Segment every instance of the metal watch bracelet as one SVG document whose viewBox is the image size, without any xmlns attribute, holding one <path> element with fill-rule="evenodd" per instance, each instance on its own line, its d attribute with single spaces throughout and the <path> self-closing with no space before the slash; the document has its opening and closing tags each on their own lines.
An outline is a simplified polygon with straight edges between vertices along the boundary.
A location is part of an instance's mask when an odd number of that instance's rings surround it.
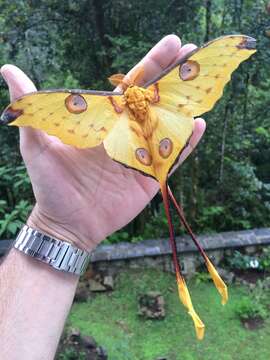
<svg viewBox="0 0 270 360">
<path fill-rule="evenodd" d="M 78 275 L 83 275 L 90 260 L 90 253 L 75 247 L 69 243 L 58 239 L 53 238 L 45 234 L 26 225 L 24 225 L 17 237 L 13 245 L 15 248 L 24 253 L 53 267 L 54 269 Z"/>
</svg>

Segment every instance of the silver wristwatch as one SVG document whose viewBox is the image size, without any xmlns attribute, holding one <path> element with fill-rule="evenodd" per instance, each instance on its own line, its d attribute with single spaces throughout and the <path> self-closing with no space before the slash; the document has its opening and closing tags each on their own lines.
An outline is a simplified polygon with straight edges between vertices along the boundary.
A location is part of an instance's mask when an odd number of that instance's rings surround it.
<svg viewBox="0 0 270 360">
<path fill-rule="evenodd" d="M 17 249 L 22 252 L 51 266 L 55 269 L 79 275 L 83 274 L 90 260 L 90 254 L 86 251 L 79 249 L 67 242 L 53 238 L 37 230 L 33 229 L 26 225 L 24 225 L 17 237 L 13 245 Z"/>
</svg>

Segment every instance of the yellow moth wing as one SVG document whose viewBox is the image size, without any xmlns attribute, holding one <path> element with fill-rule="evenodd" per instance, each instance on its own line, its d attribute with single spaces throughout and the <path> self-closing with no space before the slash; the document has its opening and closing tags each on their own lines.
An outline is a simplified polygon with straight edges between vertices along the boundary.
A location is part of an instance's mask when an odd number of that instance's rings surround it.
<svg viewBox="0 0 270 360">
<path fill-rule="evenodd" d="M 12 103 L 5 111 L 6 114 L 18 114 L 17 118 L 9 125 L 24 126 L 28 126 L 45 131 L 49 135 L 57 136 L 63 143 L 82 148 L 92 147 L 100 144 L 118 120 L 122 109 L 122 95 L 107 96 L 92 94 L 84 94 L 64 92 L 36 92 L 38 93 L 29 94 Z"/>
<path fill-rule="evenodd" d="M 131 168 L 138 170 L 151 177 L 155 177 L 155 174 L 153 166 L 153 157 L 147 141 L 144 137 L 141 126 L 135 121 L 131 119 L 127 111 L 124 111 L 119 120 L 103 142 L 107 154 L 114 160 Z M 144 151 L 144 154 L 141 152 Z"/>
<path fill-rule="evenodd" d="M 224 86 L 229 82 L 232 73 L 239 65 L 243 61 L 250 57 L 256 50 L 245 47 L 245 44 L 254 39 L 241 35 L 227 36 L 215 40 L 205 45 L 196 51 L 184 61 L 172 68 L 165 76 L 158 79 L 157 84 L 160 98 L 159 105 L 172 110 L 173 107 L 180 109 L 189 116 L 198 116 L 212 109 L 217 100 L 222 96 Z M 188 75 L 182 78 L 183 74 L 183 65 L 189 63 L 196 66 L 194 77 L 188 78 Z"/>
<path fill-rule="evenodd" d="M 183 149 L 192 133 L 194 121 L 192 117 L 187 117 L 182 114 L 174 113 L 154 105 L 150 110 L 150 118 L 141 125 L 132 119 L 126 111 L 122 116 L 120 120 L 104 140 L 104 146 L 106 151 L 111 158 L 121 163 L 138 170 L 156 179 L 161 182 L 166 180 L 168 172 L 175 162 Z"/>
<path fill-rule="evenodd" d="M 168 110 L 167 108 L 156 105 L 158 106 L 153 106 L 153 110 L 157 118 L 157 124 L 152 136 L 149 140 L 149 144 L 154 160 L 154 164 L 155 178 L 160 182 L 166 181 L 168 173 L 176 162 L 180 154 L 187 144 L 188 141 L 192 134 L 194 125 L 194 119 L 191 117 L 173 110 Z"/>
</svg>

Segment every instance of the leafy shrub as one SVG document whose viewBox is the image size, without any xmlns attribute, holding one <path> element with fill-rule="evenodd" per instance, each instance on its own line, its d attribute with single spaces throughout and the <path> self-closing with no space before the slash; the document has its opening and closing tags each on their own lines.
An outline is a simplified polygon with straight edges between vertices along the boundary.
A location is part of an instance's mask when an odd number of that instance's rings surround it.
<svg viewBox="0 0 270 360">
<path fill-rule="evenodd" d="M 15 235 L 25 222 L 32 208 L 34 201 L 30 180 L 27 174 L 24 164 L 20 162 L 17 164 L 9 164 L 0 166 L 0 238 L 14 238 Z"/>
<path fill-rule="evenodd" d="M 247 295 L 242 297 L 240 301 L 236 305 L 234 310 L 236 314 L 241 320 L 256 319 L 256 318 L 265 319 L 269 316 L 268 311 L 270 303 L 270 278 L 266 277 L 263 279 L 257 281 L 255 286 L 247 287 Z"/>
<path fill-rule="evenodd" d="M 129 236 L 128 232 L 124 231 L 118 231 L 112 234 L 113 235 L 108 236 L 104 243 L 108 243 L 113 244 L 115 243 L 129 241 Z"/>
<path fill-rule="evenodd" d="M 231 268 L 240 270 L 255 269 L 263 271 L 270 271 L 270 247 L 264 247 L 261 254 L 252 256 L 244 254 L 238 251 L 235 251 L 232 257 L 228 258 L 228 262 Z"/>
<path fill-rule="evenodd" d="M 270 247 L 268 246 L 263 248 L 262 253 L 259 259 L 260 266 L 263 270 L 270 271 Z"/>
<path fill-rule="evenodd" d="M 24 223 L 32 208 L 32 205 L 26 200 L 20 200 L 19 202 L 12 211 L 4 213 L 4 217 L 0 220 L 0 237 L 13 238 L 14 236 L 20 229 Z M 2 207 L 1 211 L 3 214 L 4 210 Z M 3 203 L 5 201 L 2 201 L 2 205 Z"/>
<path fill-rule="evenodd" d="M 259 263 L 257 257 L 246 255 L 238 251 L 235 251 L 232 257 L 228 258 L 228 262 L 231 268 L 240 270 L 244 270 L 254 268 L 259 268 Z"/>
<path fill-rule="evenodd" d="M 86 360 L 86 356 L 85 352 L 80 351 L 79 353 L 76 349 L 75 349 L 72 347 L 68 347 L 59 354 L 57 358 L 59 360 Z"/>
<path fill-rule="evenodd" d="M 211 275 L 207 272 L 196 272 L 195 275 L 195 282 L 197 286 L 198 284 L 207 282 L 211 281 Z"/>
<path fill-rule="evenodd" d="M 235 312 L 238 317 L 242 320 L 245 320 L 258 318 L 265 319 L 267 316 L 267 312 L 265 306 L 261 303 L 257 301 L 254 301 L 251 297 L 247 296 L 242 298 L 236 306 L 235 308 Z"/>
</svg>

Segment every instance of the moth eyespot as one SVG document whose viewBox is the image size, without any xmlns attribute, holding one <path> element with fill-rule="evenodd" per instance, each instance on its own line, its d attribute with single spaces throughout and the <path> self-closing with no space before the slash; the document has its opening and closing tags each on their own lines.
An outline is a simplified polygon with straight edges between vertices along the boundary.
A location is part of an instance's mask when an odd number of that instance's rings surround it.
<svg viewBox="0 0 270 360">
<path fill-rule="evenodd" d="M 152 157 L 146 149 L 142 148 L 138 148 L 135 152 L 136 159 L 141 163 L 146 166 L 150 166 L 152 163 Z"/>
<path fill-rule="evenodd" d="M 167 158 L 170 156 L 173 150 L 173 145 L 172 141 L 168 138 L 165 138 L 161 140 L 159 144 L 159 153 L 161 157 L 166 159 Z"/>
<path fill-rule="evenodd" d="M 179 74 L 180 78 L 184 81 L 192 80 L 196 78 L 199 75 L 200 71 L 200 66 L 197 62 L 192 60 L 188 60 L 179 67 Z"/>
<path fill-rule="evenodd" d="M 87 110 L 87 103 L 83 96 L 82 96 L 78 94 L 70 94 L 65 100 L 65 105 L 68 111 L 75 114 L 79 114 Z"/>
</svg>

